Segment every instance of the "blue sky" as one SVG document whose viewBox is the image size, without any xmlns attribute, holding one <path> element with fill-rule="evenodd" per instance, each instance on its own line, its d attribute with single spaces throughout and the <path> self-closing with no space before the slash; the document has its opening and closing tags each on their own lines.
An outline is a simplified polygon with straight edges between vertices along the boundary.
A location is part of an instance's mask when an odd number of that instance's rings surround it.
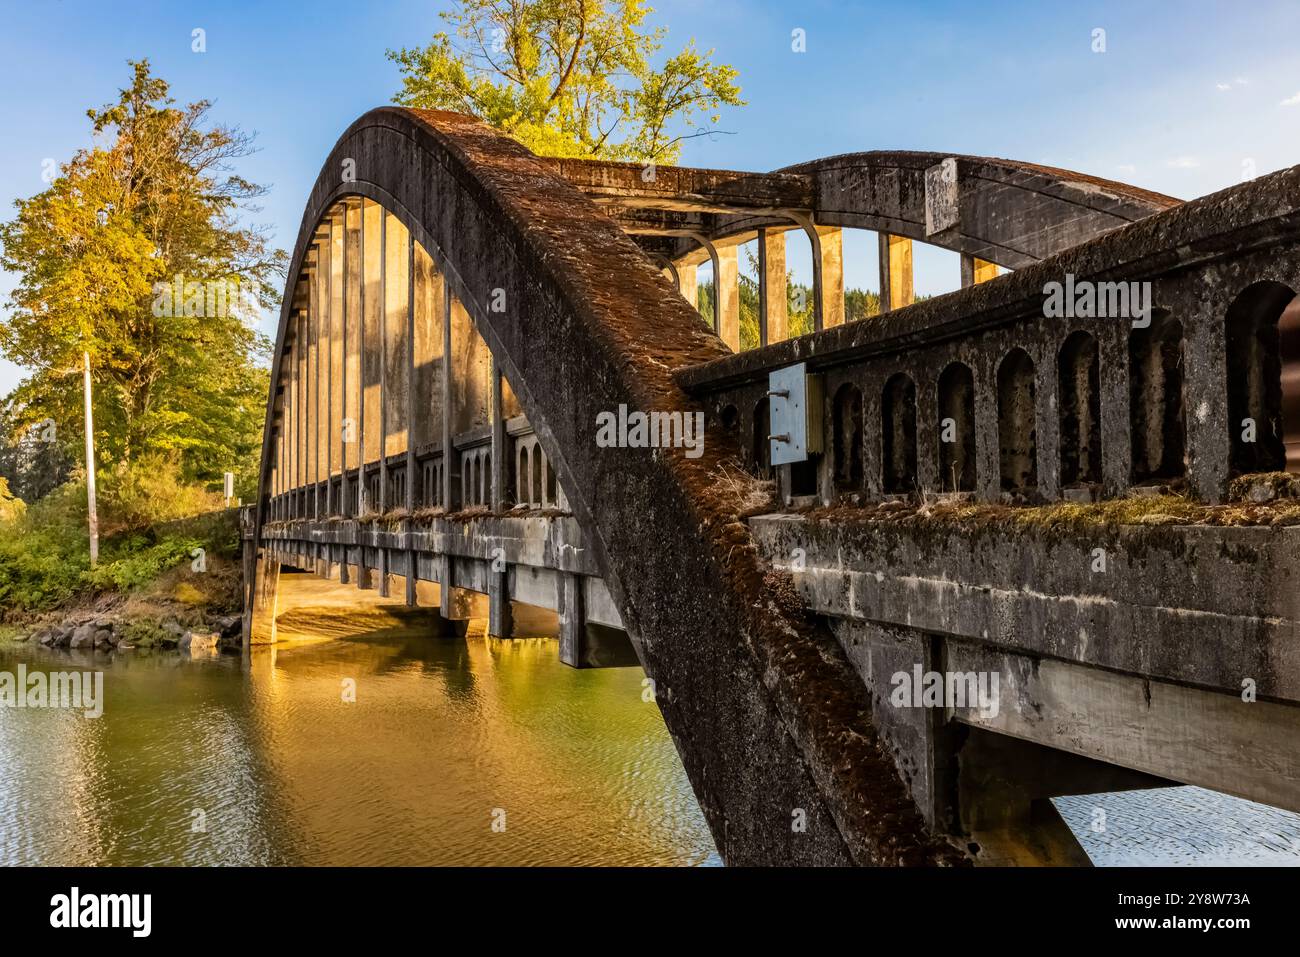
<svg viewBox="0 0 1300 957">
<path fill-rule="evenodd" d="M 1010 3 L 713 0 L 654 0 L 652 21 L 668 28 L 667 52 L 692 39 L 738 69 L 747 107 L 724 114 L 720 135 L 687 142 L 683 163 L 763 171 L 837 152 L 898 148 L 994 155 L 1071 168 L 1190 199 L 1236 183 L 1250 166 L 1259 174 L 1300 163 L 1300 6 L 1296 2 Z M 384 50 L 424 43 L 439 26 L 439 3 L 392 0 L 299 3 L 0 1 L 0 132 L 0 216 L 11 217 L 13 200 L 42 190 L 42 161 L 63 160 L 90 141 L 85 109 L 111 101 L 128 79 L 127 59 L 148 57 L 179 100 L 212 99 L 215 119 L 257 132 L 260 151 L 240 167 L 246 178 L 273 186 L 256 220 L 273 226 L 279 246 L 291 247 L 310 186 L 333 142 L 357 115 L 390 100 L 400 81 Z M 958 285 L 955 255 L 917 251 L 917 291 L 942 292 Z M 875 259 L 869 235 L 855 234 L 845 241 L 847 284 L 875 289 Z M 0 359 L 0 394 L 15 385 L 21 371 Z M 792 238 L 790 261 L 798 274 L 808 271 L 806 251 Z M 191 52 L 193 29 L 206 30 L 207 52 Z M 795 29 L 806 31 L 806 53 L 791 50 Z M 1093 52 L 1093 30 L 1105 30 L 1105 53 Z M 0 295 L 12 288 L 12 277 L 0 275 Z"/>
</svg>

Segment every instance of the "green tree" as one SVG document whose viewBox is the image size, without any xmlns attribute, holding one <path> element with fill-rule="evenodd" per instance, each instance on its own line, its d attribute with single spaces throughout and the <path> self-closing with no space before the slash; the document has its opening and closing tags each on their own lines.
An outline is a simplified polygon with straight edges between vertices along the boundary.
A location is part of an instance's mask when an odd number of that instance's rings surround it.
<svg viewBox="0 0 1300 957">
<path fill-rule="evenodd" d="M 11 494 L 8 483 L 4 477 L 0 477 L 0 524 L 10 523 L 19 518 L 25 513 L 25 503 L 15 495 Z"/>
<path fill-rule="evenodd" d="M 180 461 L 188 478 L 215 479 L 226 469 L 247 472 L 257 447 L 268 376 L 259 365 L 270 345 L 255 328 L 262 306 L 276 304 L 286 254 L 270 248 L 262 230 L 241 225 L 241 214 L 258 211 L 252 203 L 265 190 L 232 172 L 234 162 L 252 152 L 252 138 L 237 128 L 209 124 L 207 101 L 177 107 L 164 80 L 151 75 L 148 61 L 132 62 L 132 81 L 113 104 L 88 111 L 96 144 L 71 158 L 44 192 L 16 203 L 17 218 L 0 226 L 3 266 L 19 276 L 0 326 L 0 347 L 30 371 L 9 399 L 8 410 L 15 432 L 51 418 L 66 449 L 74 453 L 81 440 L 81 353 L 88 350 L 93 370 L 97 449 L 104 467 L 123 467 L 163 455 Z"/>
<path fill-rule="evenodd" d="M 395 102 L 406 106 L 467 112 L 508 133 L 539 155 L 674 164 L 684 139 L 709 132 L 697 129 L 703 120 L 716 125 L 721 107 L 742 105 L 734 67 L 712 63 L 713 51 L 699 52 L 693 40 L 655 70 L 650 61 L 662 47 L 667 30 L 644 25 L 652 10 L 641 0 L 458 0 L 453 11 L 442 13 L 452 32 L 438 32 L 427 46 L 387 51 L 404 76 Z"/>
</svg>

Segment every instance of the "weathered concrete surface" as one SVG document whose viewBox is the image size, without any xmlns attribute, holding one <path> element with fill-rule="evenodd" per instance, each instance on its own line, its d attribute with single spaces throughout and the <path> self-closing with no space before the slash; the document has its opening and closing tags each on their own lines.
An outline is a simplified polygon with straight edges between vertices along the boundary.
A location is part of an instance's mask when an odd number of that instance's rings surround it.
<svg viewBox="0 0 1300 957">
<path fill-rule="evenodd" d="M 737 449 L 724 435 L 711 436 L 700 459 L 642 449 L 595 449 L 595 416 L 624 404 L 643 411 L 685 411 L 693 407 L 672 374 L 725 353 L 686 302 L 615 224 L 523 148 L 465 116 L 381 108 L 361 118 L 345 133 L 326 162 L 310 199 L 289 275 L 297 275 L 317 220 L 341 197 L 356 194 L 381 202 L 407 225 L 449 280 L 512 387 L 558 474 L 657 692 L 657 699 L 722 855 L 730 863 L 830 863 L 921 864 L 962 860 L 946 843 L 932 839 L 876 735 L 860 682 L 832 636 L 805 618 L 794 597 L 766 575 L 739 514 Z M 505 312 L 488 312 L 484 306 L 498 289 L 504 294 Z M 345 158 L 355 161 L 356 181 L 339 181 Z M 271 432 L 268 428 L 263 475 L 269 470 Z M 280 353 L 277 349 L 271 380 L 280 381 Z M 286 303 L 279 342 L 291 314 Z"/>
<path fill-rule="evenodd" d="M 1005 359 L 1019 349 L 1032 361 L 1036 396 L 1033 427 L 1037 483 L 1027 497 L 1051 502 L 1064 494 L 1060 363 L 1070 340 L 1084 335 L 1096 343 L 1099 399 L 1100 493 L 1112 497 L 1151 480 L 1142 471 L 1144 423 L 1151 422 L 1147 391 L 1132 370 L 1146 368 L 1134 358 L 1169 334 L 1177 343 L 1178 389 L 1184 433 L 1177 477 L 1197 499 L 1221 501 L 1232 474 L 1230 412 L 1225 319 L 1243 292 L 1264 281 L 1295 290 L 1300 274 L 1300 168 L 1294 168 L 1162 212 L 1010 274 L 884 314 L 689 368 L 677 375 L 684 388 L 720 408 L 736 407 L 740 434 L 747 434 L 756 402 L 771 371 L 801 362 L 826 377 L 826 396 L 851 382 L 864 396 L 864 495 L 881 496 L 881 398 L 884 385 L 901 372 L 917 384 L 917 481 L 920 491 L 941 492 L 938 468 L 939 418 L 934 404 L 939 377 L 954 362 L 967 366 L 974 376 L 977 479 L 975 494 L 988 502 L 1002 497 L 997 375 Z M 1044 315 L 1044 286 L 1065 280 L 1151 283 L 1151 329 L 1134 328 L 1128 316 L 1058 318 Z"/>
<path fill-rule="evenodd" d="M 762 210 L 809 209 L 813 201 L 813 180 L 806 175 L 783 173 L 755 173 L 592 160 L 542 158 L 541 162 L 597 203 L 612 203 L 630 208 L 645 208 L 726 213 L 739 209 Z"/>
<path fill-rule="evenodd" d="M 794 515 L 759 516 L 750 520 L 760 552 L 784 566 L 795 548 L 803 549 L 807 568 L 793 575 L 804 601 L 817 613 L 920 629 L 930 633 L 972 637 L 1001 648 L 1237 694 L 1243 678 L 1253 678 L 1261 698 L 1300 703 L 1300 528 L 1105 527 L 1079 532 L 1018 526 L 914 520 L 855 521 L 841 513 L 833 522 Z M 1106 571 L 1094 571 L 1103 552 Z"/>
<path fill-rule="evenodd" d="M 876 151 L 833 156 L 770 173 L 807 177 L 814 187 L 811 205 L 792 205 L 786 209 L 811 210 L 817 225 L 864 229 L 930 243 L 1016 270 L 1178 204 L 1177 199 L 1086 174 L 1000 159 L 928 152 Z M 758 202 L 732 200 L 729 213 L 716 205 L 672 206 L 663 201 L 652 211 L 623 207 L 611 211 L 630 232 L 652 234 L 645 246 L 674 261 L 693 252 L 693 243 L 684 237 L 664 241 L 662 237 L 684 236 L 683 223 L 715 241 L 753 233 L 758 228 L 790 222 L 788 217 L 754 210 Z"/>
<path fill-rule="evenodd" d="M 1190 526 L 1060 528 L 914 515 L 854 519 L 852 509 L 837 509 L 831 516 L 771 515 L 750 519 L 760 551 L 778 565 L 800 564 L 790 574 L 807 606 L 834 619 L 833 628 L 872 696 L 874 723 L 888 743 L 921 811 L 938 827 L 952 827 L 968 813 L 948 809 L 959 755 L 962 771 L 981 762 L 962 748 L 955 721 L 1096 761 L 1099 769 L 1122 767 L 1164 780 L 1200 785 L 1280 807 L 1300 806 L 1300 528 L 1221 528 Z M 901 708 L 888 704 L 890 677 L 913 670 L 1000 676 L 999 707 Z M 1055 857 L 1051 838 L 1034 852 Z M 1054 792 L 1032 791 L 1020 782 L 1030 799 L 1052 796 Z M 1042 834 L 1061 833 L 1049 814 Z M 1025 803 L 1018 829 L 1033 819 Z"/>
<path fill-rule="evenodd" d="M 557 596 L 563 577 L 573 578 L 582 590 L 586 621 L 617 630 L 623 627 L 618 610 L 601 578 L 594 554 L 586 546 L 578 524 L 571 516 L 531 516 L 467 513 L 455 518 L 442 517 L 381 523 L 352 520 L 275 522 L 263 527 L 262 539 L 283 561 L 308 570 L 322 554 L 333 572 L 337 566 L 350 567 L 360 581 L 366 580 L 365 571 L 378 573 L 381 568 L 406 576 L 408 552 L 414 556 L 415 580 L 442 583 L 488 595 L 501 591 L 504 576 L 505 596 L 514 601 L 559 611 Z"/>
</svg>

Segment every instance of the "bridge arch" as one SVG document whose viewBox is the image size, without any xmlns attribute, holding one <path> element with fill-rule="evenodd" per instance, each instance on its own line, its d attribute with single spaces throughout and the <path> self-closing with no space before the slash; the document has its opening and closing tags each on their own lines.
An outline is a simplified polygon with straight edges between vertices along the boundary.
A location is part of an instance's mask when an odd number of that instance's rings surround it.
<svg viewBox="0 0 1300 957">
<path fill-rule="evenodd" d="M 346 131 L 324 164 L 308 202 L 291 265 L 273 360 L 254 539 L 282 514 L 272 510 L 288 389 L 294 386 L 285 350 L 303 330 L 301 293 L 311 296 L 307 267 L 321 224 L 339 204 L 372 202 L 411 234 L 405 277 L 418 244 L 444 283 L 443 318 L 459 310 L 488 348 L 493 369 L 492 422 L 500 425 L 506 385 L 537 435 L 530 468 L 545 461 L 543 485 L 557 478 L 642 662 L 720 851 L 728 862 L 900 863 L 955 859 L 952 850 L 929 835 L 902 781 L 862 709 L 847 706 L 858 694 L 851 665 L 825 653 L 828 638 L 796 609 L 771 601 L 762 585 L 767 574 L 739 517 L 735 485 L 739 450 L 721 429 L 710 430 L 698 459 L 677 450 L 596 447 L 596 416 L 625 408 L 645 412 L 693 412 L 697 405 L 674 380 L 674 371 L 727 353 L 652 261 L 586 198 L 527 150 L 468 117 L 387 107 L 365 114 Z M 474 457 L 478 467 L 502 469 L 511 458 L 495 446 Z M 809 827 L 802 840 L 790 840 L 790 807 L 805 809 Z M 446 462 L 440 472 L 444 495 L 458 469 Z M 417 535 L 410 515 L 392 517 Z M 442 436 L 449 450 L 458 437 L 451 427 Z M 444 497 L 441 508 L 454 511 L 462 502 Z M 365 474 L 357 484 L 373 490 L 375 476 Z"/>
</svg>

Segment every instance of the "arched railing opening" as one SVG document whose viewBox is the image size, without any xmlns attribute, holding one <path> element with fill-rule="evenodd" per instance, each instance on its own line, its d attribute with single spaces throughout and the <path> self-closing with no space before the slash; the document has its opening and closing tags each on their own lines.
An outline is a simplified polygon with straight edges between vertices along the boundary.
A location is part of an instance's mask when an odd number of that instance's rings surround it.
<svg viewBox="0 0 1300 957">
<path fill-rule="evenodd" d="M 1235 475 L 1285 470 L 1287 457 L 1283 423 L 1282 351 L 1279 324 L 1285 310 L 1296 298 L 1295 291 L 1282 283 L 1265 281 L 1252 284 L 1237 297 L 1226 312 L 1225 321 L 1231 472 Z"/>
<path fill-rule="evenodd" d="M 942 491 L 967 492 L 974 491 L 976 486 L 976 470 L 974 392 L 974 379 L 971 369 L 961 362 L 953 362 L 944 369 L 938 380 L 939 432 L 938 438 L 939 482 Z"/>
<path fill-rule="evenodd" d="M 849 382 L 841 386 L 836 394 L 833 406 L 833 463 L 835 488 L 840 491 L 855 491 L 861 489 L 863 481 L 863 407 L 861 390 Z"/>
<path fill-rule="evenodd" d="M 1036 397 L 1035 368 L 1031 357 L 1022 349 L 1016 348 L 1007 353 L 999 367 L 997 377 L 998 405 L 998 421 L 1001 488 L 1009 492 L 1026 492 L 1036 488 L 1038 483 L 1036 437 Z"/>
<path fill-rule="evenodd" d="M 887 381 L 883 391 L 882 417 L 883 437 L 883 483 L 886 494 L 903 494 L 912 492 L 916 485 L 917 459 L 916 434 L 917 405 L 915 384 L 909 376 L 899 372 Z"/>
<path fill-rule="evenodd" d="M 1165 313 L 1153 318 L 1149 328 L 1133 329 L 1130 335 L 1130 401 L 1132 456 L 1132 480 L 1136 485 L 1181 480 L 1185 474 L 1185 424 L 1183 374 L 1183 330 L 1181 324 Z"/>
<path fill-rule="evenodd" d="M 1059 391 L 1059 428 L 1061 484 L 1065 487 L 1101 483 L 1100 379 L 1098 346 L 1095 338 L 1087 332 L 1077 331 L 1067 338 L 1058 355 Z"/>
</svg>

